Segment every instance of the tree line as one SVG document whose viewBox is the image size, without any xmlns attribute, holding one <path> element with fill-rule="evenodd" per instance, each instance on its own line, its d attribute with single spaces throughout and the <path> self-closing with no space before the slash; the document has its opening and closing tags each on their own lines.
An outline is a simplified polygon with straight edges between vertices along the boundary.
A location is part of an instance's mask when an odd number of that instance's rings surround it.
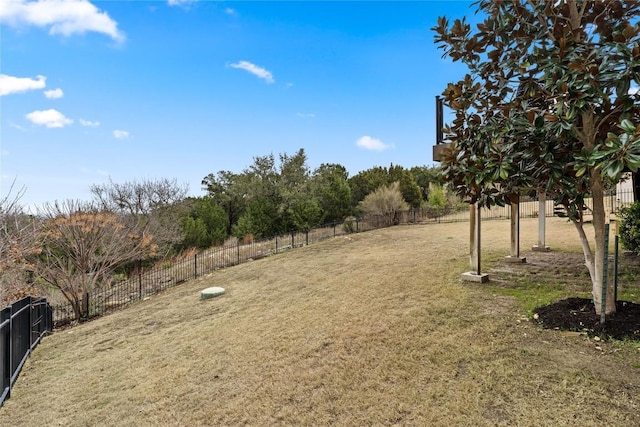
<svg viewBox="0 0 640 427">
<path fill-rule="evenodd" d="M 280 234 L 295 230 L 303 230 L 342 220 L 349 216 L 375 211 L 370 200 L 366 200 L 375 190 L 398 183 L 396 190 L 407 204 L 406 208 L 420 208 L 428 198 L 429 190 L 438 180 L 437 169 L 425 166 L 408 169 L 395 165 L 368 169 L 350 177 L 345 167 L 339 164 L 323 164 L 311 172 L 304 150 L 300 149 L 294 155 L 280 154 L 277 159 L 273 154 L 256 157 L 251 165 L 238 174 L 226 170 L 207 176 L 201 181 L 207 196 L 191 200 L 193 206 L 185 223 L 185 246 L 208 246 L 229 236 L 240 238 L 251 236 L 258 238 Z"/>
<path fill-rule="evenodd" d="M 34 213 L 27 212 L 20 204 L 21 192 L 6 195 L 0 202 L 0 301 L 5 304 L 27 295 L 41 295 L 46 289 L 60 292 L 71 304 L 78 319 L 86 315 L 88 308 L 83 305 L 87 293 L 109 284 L 115 276 L 126 277 L 136 270 L 192 249 L 202 249 L 222 244 L 228 239 L 249 240 L 313 228 L 364 214 L 378 214 L 391 219 L 396 212 L 412 208 L 445 209 L 448 202 L 442 198 L 443 190 L 438 183 L 438 169 L 421 165 L 407 169 L 397 165 L 371 168 L 350 177 L 345 167 L 339 164 L 323 164 L 314 170 L 309 168 L 304 150 L 300 149 L 296 153 L 253 157 L 253 163 L 240 172 L 221 171 L 207 175 L 202 181 L 203 197 L 189 197 L 187 186 L 170 179 L 147 180 L 118 183 L 111 181 L 90 186 L 91 201 L 68 200 L 46 203 Z M 429 206 L 429 194 L 434 201 Z"/>
</svg>

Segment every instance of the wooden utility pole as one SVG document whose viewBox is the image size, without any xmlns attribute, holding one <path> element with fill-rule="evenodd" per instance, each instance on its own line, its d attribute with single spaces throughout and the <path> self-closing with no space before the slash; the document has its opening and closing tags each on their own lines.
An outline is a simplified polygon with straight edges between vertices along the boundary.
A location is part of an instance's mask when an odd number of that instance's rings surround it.
<svg viewBox="0 0 640 427">
<path fill-rule="evenodd" d="M 532 251 L 539 251 L 546 252 L 550 251 L 550 247 L 546 246 L 545 240 L 546 202 L 546 193 L 540 189 L 538 192 L 539 205 L 538 214 L 538 243 L 532 247 Z"/>
<path fill-rule="evenodd" d="M 511 196 L 510 233 L 510 255 L 506 257 L 506 262 L 521 263 L 526 263 L 526 258 L 520 256 L 520 218 L 519 214 L 520 200 L 519 192 Z"/>
<path fill-rule="evenodd" d="M 489 281 L 489 276 L 481 272 L 481 209 L 479 203 L 470 204 L 470 259 L 471 271 L 462 274 L 461 278 L 465 281 L 479 282 L 483 283 Z"/>
</svg>

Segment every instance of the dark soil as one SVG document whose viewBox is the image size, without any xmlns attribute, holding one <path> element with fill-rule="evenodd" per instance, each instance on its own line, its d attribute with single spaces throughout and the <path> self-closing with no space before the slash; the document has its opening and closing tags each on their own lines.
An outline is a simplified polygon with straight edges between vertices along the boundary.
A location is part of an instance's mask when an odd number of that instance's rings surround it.
<svg viewBox="0 0 640 427">
<path fill-rule="evenodd" d="M 628 339 L 640 342 L 640 300 L 636 299 L 640 292 L 640 257 L 630 254 L 621 254 L 619 265 L 619 288 L 627 290 L 633 301 L 619 300 L 616 305 L 616 313 L 606 316 L 604 325 L 600 323 L 600 316 L 596 314 L 592 299 L 583 297 L 589 293 L 591 285 L 587 269 L 584 265 L 584 256 L 580 253 L 566 253 L 565 252 L 526 252 L 526 263 L 507 264 L 499 263 L 491 272 L 493 284 L 501 287 L 514 289 L 532 287 L 537 283 L 565 290 L 569 295 L 574 292 L 582 297 L 568 297 L 535 309 L 537 321 L 543 328 L 582 332 L 605 339 L 609 338 L 621 340 Z"/>
<path fill-rule="evenodd" d="M 538 317 L 537 321 L 545 328 L 584 332 L 604 338 L 611 338 L 621 340 L 629 339 L 640 341 L 640 304 L 623 301 L 616 302 L 616 313 L 607 316 L 603 325 L 601 321 L 600 316 L 596 315 L 593 300 L 582 298 L 568 298 L 546 306 L 537 308 L 535 312 Z"/>
</svg>

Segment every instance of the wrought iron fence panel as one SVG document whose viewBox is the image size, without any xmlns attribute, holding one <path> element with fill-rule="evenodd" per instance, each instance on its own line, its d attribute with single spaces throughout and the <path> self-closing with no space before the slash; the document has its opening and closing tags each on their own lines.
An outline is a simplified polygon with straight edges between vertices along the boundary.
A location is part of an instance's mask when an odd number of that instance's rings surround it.
<svg viewBox="0 0 640 427">
<path fill-rule="evenodd" d="M 0 369 L 1 375 L 0 405 L 10 397 L 12 386 L 16 381 L 24 364 L 31 353 L 40 342 L 43 336 L 52 330 L 53 324 L 53 317 L 51 308 L 45 298 L 26 297 L 6 307 L 0 313 Z"/>
</svg>

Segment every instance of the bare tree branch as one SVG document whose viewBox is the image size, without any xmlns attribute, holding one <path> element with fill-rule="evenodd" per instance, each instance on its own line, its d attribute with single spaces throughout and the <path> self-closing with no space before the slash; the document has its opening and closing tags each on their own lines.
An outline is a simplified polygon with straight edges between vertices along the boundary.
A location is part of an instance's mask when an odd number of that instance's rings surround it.
<svg viewBox="0 0 640 427">
<path fill-rule="evenodd" d="M 44 205 L 44 222 L 41 237 L 42 252 L 39 258 L 37 273 L 40 278 L 60 291 L 71 304 L 78 319 L 86 315 L 88 307 L 82 305 L 86 294 L 93 291 L 103 284 L 114 268 L 123 263 L 142 258 L 153 254 L 156 248 L 150 235 L 143 228 L 135 229 L 125 226 L 118 215 L 110 211 L 97 207 L 93 203 L 68 201 Z"/>
</svg>

